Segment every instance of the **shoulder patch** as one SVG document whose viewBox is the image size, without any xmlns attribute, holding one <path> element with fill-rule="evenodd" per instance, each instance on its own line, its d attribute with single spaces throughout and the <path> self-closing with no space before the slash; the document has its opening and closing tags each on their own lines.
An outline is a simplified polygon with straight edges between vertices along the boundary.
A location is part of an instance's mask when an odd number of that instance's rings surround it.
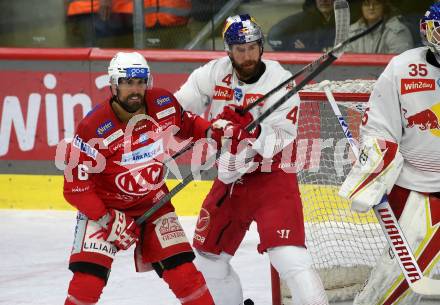
<svg viewBox="0 0 440 305">
<path fill-rule="evenodd" d="M 167 105 L 171 103 L 172 102 L 172 98 L 169 96 L 161 96 L 156 99 L 156 104 L 160 107 L 166 106 Z"/>
<path fill-rule="evenodd" d="M 157 118 L 160 119 L 164 118 L 165 117 L 173 114 L 177 111 L 176 110 L 174 106 L 172 107 L 166 108 L 166 109 L 156 113 Z"/>
<path fill-rule="evenodd" d="M 101 137 L 107 133 L 109 131 L 114 128 L 114 125 L 112 121 L 110 120 L 108 120 L 100 124 L 96 130 L 96 135 L 100 137 Z"/>
</svg>

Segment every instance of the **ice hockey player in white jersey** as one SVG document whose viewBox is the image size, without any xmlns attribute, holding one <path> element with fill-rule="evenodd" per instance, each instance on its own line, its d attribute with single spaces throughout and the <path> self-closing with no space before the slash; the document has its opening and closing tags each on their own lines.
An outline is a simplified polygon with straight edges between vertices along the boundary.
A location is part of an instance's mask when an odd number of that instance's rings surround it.
<svg viewBox="0 0 440 305">
<path fill-rule="evenodd" d="M 369 107 L 362 120 L 361 133 L 362 143 L 360 156 L 341 188 L 340 194 L 352 201 L 352 209 L 359 212 L 365 212 L 378 203 L 386 191 L 391 208 L 398 218 L 403 231 L 424 275 L 429 276 L 439 258 L 440 242 L 440 88 L 440 2 L 430 7 L 420 22 L 420 28 L 425 46 L 409 50 L 393 58 L 377 81 L 369 101 Z M 373 270 L 365 286 L 355 299 L 354 305 L 398 304 L 415 305 L 419 303 L 421 297 L 410 290 L 391 251 L 386 249 Z"/>
<path fill-rule="evenodd" d="M 293 162 L 296 156 L 296 139 L 299 104 L 299 97 L 294 95 L 249 133 L 243 128 L 247 125 L 293 88 L 291 83 L 241 117 L 236 111 L 255 101 L 292 75 L 277 62 L 262 59 L 264 38 L 261 29 L 250 15 L 238 15 L 227 18 L 223 31 L 224 40 L 227 56 L 210 62 L 194 71 L 186 82 L 175 95 L 184 109 L 200 114 L 209 111 L 209 118 L 215 124 L 227 121 L 232 139 L 229 153 L 224 153 L 218 161 L 218 176 L 204 202 L 196 225 L 193 244 L 199 255 L 195 262 L 204 275 L 216 305 L 243 305 L 243 295 L 240 281 L 230 262 L 252 221 L 257 223 L 260 239 L 257 252 L 267 252 L 271 262 L 290 289 L 297 305 L 322 305 L 328 303 L 320 278 L 312 268 L 311 258 L 305 246 L 304 224 L 301 200 Z M 246 157 L 254 157 L 247 163 Z"/>
</svg>

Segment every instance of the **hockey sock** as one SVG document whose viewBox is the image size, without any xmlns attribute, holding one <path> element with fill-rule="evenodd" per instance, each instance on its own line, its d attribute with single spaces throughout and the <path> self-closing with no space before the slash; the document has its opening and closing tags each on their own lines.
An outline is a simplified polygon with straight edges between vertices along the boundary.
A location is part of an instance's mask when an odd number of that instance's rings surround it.
<svg viewBox="0 0 440 305">
<path fill-rule="evenodd" d="M 203 275 L 196 269 L 193 263 L 185 263 L 172 269 L 164 271 L 163 278 L 173 292 L 183 305 L 214 305 L 214 302 L 205 282 Z"/>
<path fill-rule="evenodd" d="M 323 285 L 316 271 L 312 269 L 312 260 L 306 248 L 294 246 L 282 246 L 268 249 L 269 257 L 272 264 L 286 283 L 293 297 L 293 303 L 296 305 L 328 305 L 328 302 Z"/>
<path fill-rule="evenodd" d="M 79 272 L 74 272 L 73 278 L 70 282 L 68 291 L 68 295 L 65 302 L 65 305 L 92 305 L 97 303 L 99 299 L 103 289 L 105 285 L 105 280 L 98 277 L 90 274 Z"/>
</svg>

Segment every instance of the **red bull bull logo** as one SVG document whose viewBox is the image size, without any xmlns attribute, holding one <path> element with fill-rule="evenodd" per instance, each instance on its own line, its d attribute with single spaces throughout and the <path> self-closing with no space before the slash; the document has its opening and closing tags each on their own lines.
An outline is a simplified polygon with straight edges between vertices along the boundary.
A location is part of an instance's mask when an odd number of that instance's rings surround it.
<svg viewBox="0 0 440 305">
<path fill-rule="evenodd" d="M 403 108 L 403 113 L 404 117 L 407 121 L 407 125 L 404 127 L 408 128 L 412 128 L 416 126 L 422 131 L 427 130 L 436 129 L 440 129 L 439 119 L 438 115 L 431 109 L 429 108 L 424 110 L 423 110 L 412 115 L 407 116 L 407 110 Z"/>
</svg>

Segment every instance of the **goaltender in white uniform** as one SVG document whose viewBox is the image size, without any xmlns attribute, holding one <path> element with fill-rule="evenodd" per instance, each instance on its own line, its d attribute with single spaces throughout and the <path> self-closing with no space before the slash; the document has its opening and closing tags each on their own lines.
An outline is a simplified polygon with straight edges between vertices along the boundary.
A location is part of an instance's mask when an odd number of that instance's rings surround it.
<svg viewBox="0 0 440 305">
<path fill-rule="evenodd" d="M 223 35 L 228 56 L 210 62 L 194 71 L 175 96 L 184 109 L 202 114 L 209 109 L 209 119 L 213 119 L 213 126 L 226 122 L 230 128 L 232 141 L 229 153 L 223 153 L 218 162 L 218 176 L 203 204 L 196 227 L 193 244 L 199 255 L 196 264 L 204 275 L 216 305 L 243 305 L 243 294 L 239 278 L 230 264 L 230 260 L 235 253 L 252 221 L 256 221 L 260 238 L 259 253 L 267 252 L 272 264 L 286 282 L 297 305 L 319 305 L 328 304 L 321 280 L 312 267 L 311 258 L 305 246 L 304 225 L 301 200 L 293 162 L 296 156 L 295 142 L 300 98 L 295 94 L 250 132 L 245 131 L 247 125 L 293 88 L 293 81 L 243 116 L 236 111 L 255 101 L 291 76 L 278 62 L 260 59 L 263 53 L 263 35 L 261 29 L 250 15 L 238 15 L 227 18 Z M 252 162 L 243 161 L 251 155 Z M 246 148 L 240 147 L 244 141 Z"/>
<path fill-rule="evenodd" d="M 393 58 L 377 81 L 369 101 L 369 108 L 363 118 L 361 129 L 362 146 L 359 158 L 341 188 L 340 195 L 352 200 L 352 209 L 359 212 L 365 212 L 378 203 L 385 192 L 387 192 L 390 205 L 397 217 L 407 240 L 425 276 L 429 275 L 439 260 L 440 240 L 440 51 L 440 3 L 432 5 L 421 21 L 421 32 L 426 47 L 409 50 Z M 364 288 L 355 298 L 354 305 L 398 304 L 417 305 L 421 297 L 410 290 L 391 251 L 386 249 L 373 270 Z"/>
</svg>

